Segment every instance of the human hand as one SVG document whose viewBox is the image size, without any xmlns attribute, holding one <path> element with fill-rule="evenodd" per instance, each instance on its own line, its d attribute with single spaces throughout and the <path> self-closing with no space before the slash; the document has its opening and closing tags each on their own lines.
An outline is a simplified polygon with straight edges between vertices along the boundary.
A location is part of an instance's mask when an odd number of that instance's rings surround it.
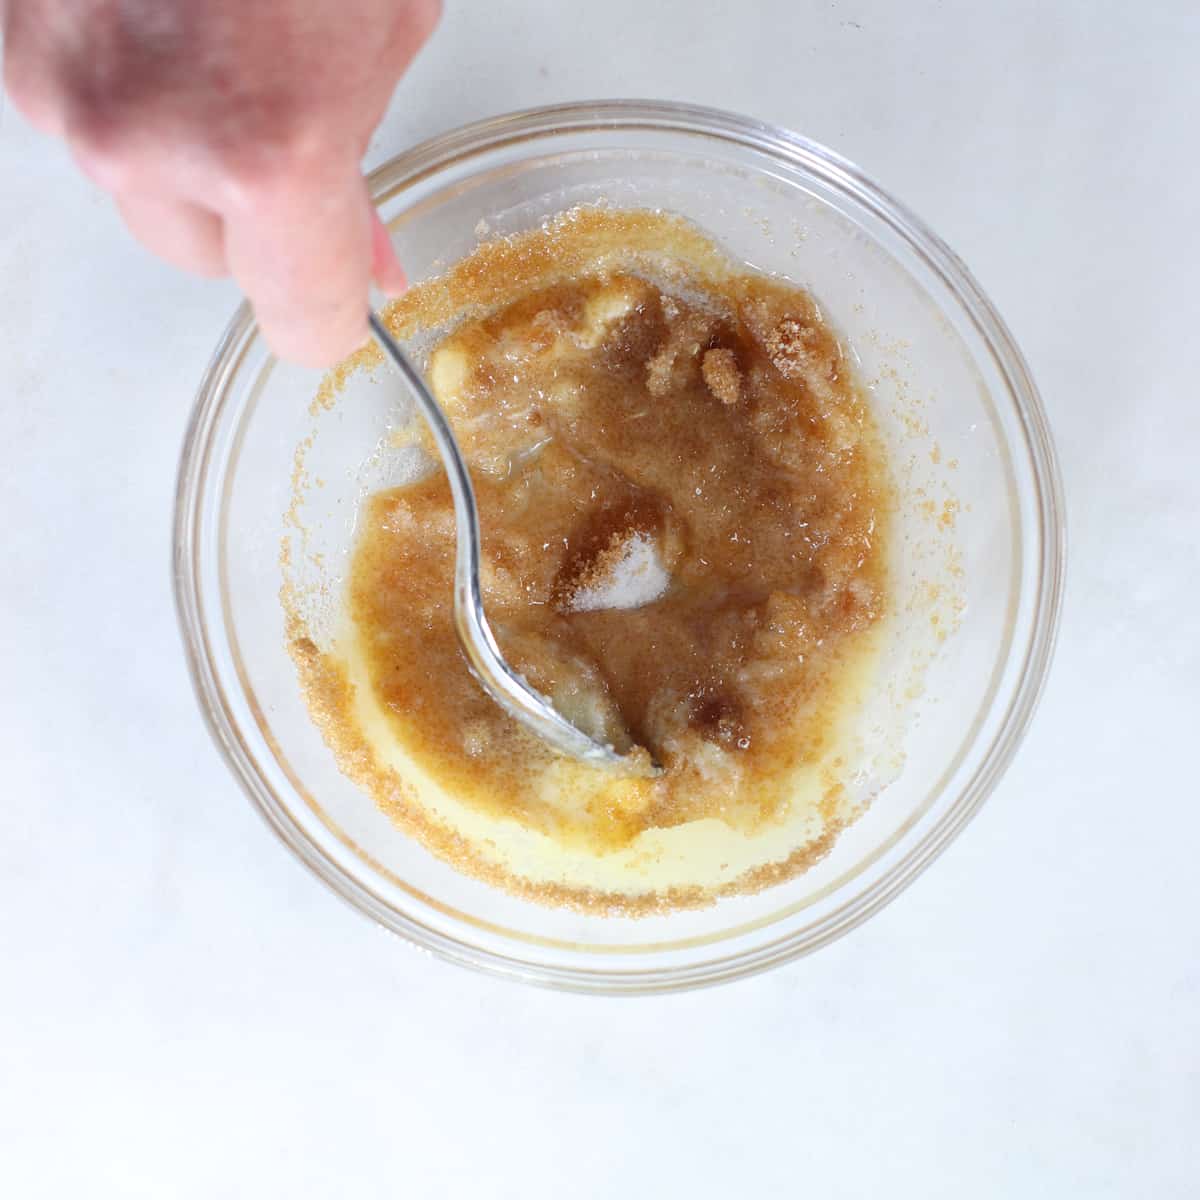
<svg viewBox="0 0 1200 1200">
<path fill-rule="evenodd" d="M 386 232 L 369 202 L 359 164 L 397 81 L 437 24 L 442 0 L 6 0 L 0 0 L 4 36 L 4 79 L 11 98 L 37 128 L 66 140 L 83 171 L 115 197 L 126 224 L 149 249 L 177 266 L 206 275 L 232 273 L 252 302 L 265 337 L 278 354 L 306 365 L 324 367 L 354 349 L 364 337 L 369 281 L 394 294 L 405 282 Z"/>
</svg>

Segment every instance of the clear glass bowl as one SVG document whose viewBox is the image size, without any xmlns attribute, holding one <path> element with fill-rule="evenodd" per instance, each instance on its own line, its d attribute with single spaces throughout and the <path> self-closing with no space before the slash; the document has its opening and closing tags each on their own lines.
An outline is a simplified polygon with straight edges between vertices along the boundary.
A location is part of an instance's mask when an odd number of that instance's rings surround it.
<svg viewBox="0 0 1200 1200">
<path fill-rule="evenodd" d="M 799 877 L 760 893 L 662 917 L 613 918 L 538 907 L 459 874 L 401 833 L 339 771 L 307 713 L 285 645 L 279 553 L 298 444 L 315 435 L 325 544 L 315 567 L 335 593 L 368 463 L 389 420 L 389 405 L 352 388 L 332 410 L 309 414 L 319 378 L 270 357 L 245 307 L 226 330 L 200 389 L 181 458 L 175 529 L 176 595 L 187 653 L 203 713 L 234 773 L 276 834 L 320 879 L 379 923 L 446 959 L 530 982 L 594 992 L 660 992 L 735 978 L 793 959 L 843 934 L 888 902 L 947 846 L 995 787 L 1031 718 L 1051 658 L 1064 576 L 1064 527 L 1060 481 L 1045 417 L 1025 362 L 1000 318 L 961 262 L 935 235 L 843 158 L 794 134 L 721 112 L 664 103 L 610 102 L 548 108 L 480 122 L 415 148 L 373 173 L 371 187 L 411 278 L 432 276 L 474 248 L 481 234 L 514 233 L 576 204 L 600 202 L 677 211 L 716 237 L 734 257 L 807 286 L 853 349 L 904 477 L 904 514 L 897 554 L 910 618 L 930 636 L 919 688 L 905 683 L 912 705 L 897 775 L 823 860 Z"/>
</svg>

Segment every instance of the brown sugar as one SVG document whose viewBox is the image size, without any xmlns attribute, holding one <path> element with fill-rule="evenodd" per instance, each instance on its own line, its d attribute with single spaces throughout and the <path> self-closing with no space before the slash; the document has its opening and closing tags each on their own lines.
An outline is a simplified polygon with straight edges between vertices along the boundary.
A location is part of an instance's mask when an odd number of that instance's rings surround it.
<svg viewBox="0 0 1200 1200">
<path fill-rule="evenodd" d="M 702 360 L 702 375 L 706 385 L 715 397 L 728 405 L 737 404 L 740 398 L 742 383 L 735 352 L 728 347 L 716 347 L 706 351 Z"/>
</svg>

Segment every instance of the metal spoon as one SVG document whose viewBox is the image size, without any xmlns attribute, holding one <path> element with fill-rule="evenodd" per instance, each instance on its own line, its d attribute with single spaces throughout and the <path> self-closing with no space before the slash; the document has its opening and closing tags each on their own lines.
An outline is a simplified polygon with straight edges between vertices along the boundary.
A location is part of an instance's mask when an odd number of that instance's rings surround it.
<svg viewBox="0 0 1200 1200">
<path fill-rule="evenodd" d="M 473 487 L 464 459 L 445 416 L 419 372 L 374 312 L 368 313 L 371 332 L 402 378 L 409 384 L 436 443 L 450 483 L 456 516 L 456 559 L 454 601 L 455 623 L 458 637 L 474 676 L 493 700 L 555 750 L 585 762 L 626 769 L 631 765 L 611 747 L 591 738 L 566 719 L 506 662 L 484 613 L 480 585 L 481 542 L 477 507 Z"/>
</svg>

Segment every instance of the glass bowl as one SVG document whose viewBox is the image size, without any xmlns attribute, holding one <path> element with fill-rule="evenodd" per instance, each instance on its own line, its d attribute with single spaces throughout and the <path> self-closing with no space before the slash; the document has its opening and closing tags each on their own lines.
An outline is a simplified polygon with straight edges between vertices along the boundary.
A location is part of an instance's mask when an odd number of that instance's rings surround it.
<svg viewBox="0 0 1200 1200">
<path fill-rule="evenodd" d="M 868 809 L 808 872 L 758 893 L 664 916 L 610 917 L 534 905 L 457 872 L 403 834 L 342 774 L 308 715 L 285 644 L 280 547 L 296 490 L 308 480 L 305 568 L 329 597 L 337 594 L 363 490 L 382 482 L 379 452 L 399 398 L 385 374 L 352 379 L 337 404 L 312 406 L 320 378 L 270 356 L 244 306 L 224 334 L 201 386 L 182 452 L 173 551 L 178 605 L 186 651 L 204 715 L 232 770 L 276 834 L 324 883 L 379 923 L 448 960 L 526 981 L 582 991 L 621 993 L 667 991 L 736 978 L 798 957 L 845 933 L 889 901 L 937 857 L 993 790 L 1029 723 L 1052 656 L 1064 576 L 1064 527 L 1060 481 L 1045 417 L 1028 368 L 998 314 L 960 261 L 930 230 L 838 155 L 794 134 L 726 113 L 666 103 L 607 101 L 548 108 L 485 120 L 416 147 L 374 172 L 370 187 L 412 279 L 435 276 L 487 236 L 517 232 L 578 203 L 666 209 L 692 219 L 739 260 L 807 286 L 852 349 L 902 479 L 895 563 L 905 630 L 877 696 L 881 726 L 902 712 L 886 784 Z"/>
</svg>

